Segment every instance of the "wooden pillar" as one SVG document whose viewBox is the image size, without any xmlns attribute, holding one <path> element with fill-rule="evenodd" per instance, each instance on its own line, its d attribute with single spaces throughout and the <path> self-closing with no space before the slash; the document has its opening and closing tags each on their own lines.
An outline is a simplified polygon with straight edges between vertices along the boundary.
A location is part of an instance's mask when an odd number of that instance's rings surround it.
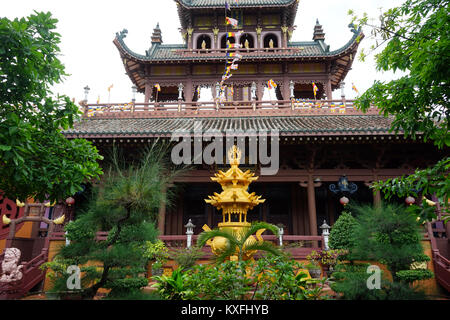
<svg viewBox="0 0 450 320">
<path fill-rule="evenodd" d="M 377 190 L 374 194 L 372 191 L 373 197 L 373 203 L 375 207 L 377 207 L 381 206 L 381 194 L 379 190 Z M 372 184 L 373 183 L 367 182 L 363 183 L 368 187 L 370 188 Z M 375 181 L 377 181 L 376 177 L 374 180 Z"/>
<path fill-rule="evenodd" d="M 281 27 L 282 31 L 282 45 L 281 47 L 285 49 L 288 45 L 288 41 L 287 34 L 289 28 L 286 26 L 284 25 Z"/>
<path fill-rule="evenodd" d="M 150 81 L 147 80 L 145 84 L 145 98 L 144 103 L 149 103 L 150 99 L 151 99 L 152 91 L 152 86 L 150 82 Z"/>
<path fill-rule="evenodd" d="M 285 74 L 283 77 L 283 100 L 290 100 L 290 96 L 289 79 L 286 71 Z"/>
<path fill-rule="evenodd" d="M 185 102 L 190 103 L 192 102 L 193 94 L 193 86 L 192 81 L 189 77 L 188 79 L 185 88 Z"/>
<path fill-rule="evenodd" d="M 315 183 L 313 180 L 313 176 L 310 174 L 308 177 L 308 181 L 304 183 L 300 183 L 301 186 L 307 188 L 308 210 L 309 220 L 310 234 L 314 236 L 318 234 L 317 231 L 317 217 L 316 213 L 315 192 L 315 187 L 317 187 L 322 186 L 320 182 Z"/>
<path fill-rule="evenodd" d="M 328 79 L 326 85 L 326 92 L 327 100 L 332 100 L 332 88 L 331 81 L 332 80 Z"/>
<path fill-rule="evenodd" d="M 257 84 L 257 95 L 258 101 L 262 101 L 262 100 L 264 93 L 264 87 L 262 82 L 260 81 L 258 81 Z"/>
</svg>

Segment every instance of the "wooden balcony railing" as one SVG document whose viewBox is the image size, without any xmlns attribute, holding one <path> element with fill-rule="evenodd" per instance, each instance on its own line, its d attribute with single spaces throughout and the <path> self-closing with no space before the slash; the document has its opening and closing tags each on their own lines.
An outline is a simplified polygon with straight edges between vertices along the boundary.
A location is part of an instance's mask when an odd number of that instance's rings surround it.
<svg viewBox="0 0 450 320">
<path fill-rule="evenodd" d="M 271 54 L 275 53 L 282 54 L 291 54 L 305 50 L 303 47 L 288 47 L 286 48 L 226 48 L 222 48 L 200 49 L 189 49 L 177 50 L 176 53 L 188 56 L 193 55 L 197 55 L 195 56 L 201 55 L 205 57 L 211 56 L 215 56 L 225 54 L 229 52 L 232 53 L 238 53 L 243 55 L 247 54 L 251 54 L 258 53 L 258 55 L 264 55 L 265 52 Z"/>
<path fill-rule="evenodd" d="M 239 101 L 221 102 L 217 101 L 203 102 L 186 102 L 182 101 L 139 103 L 132 102 L 128 103 L 87 104 L 82 101 L 81 105 L 84 111 L 84 117 L 107 118 L 118 118 L 122 117 L 127 118 L 147 118 L 170 117 L 191 117 L 212 116 L 217 117 L 253 115 L 287 115 L 310 114 L 333 114 L 337 115 L 354 114 L 364 114 L 363 112 L 357 109 L 354 104 L 354 100 L 312 100 L 294 99 L 292 100 L 256 101 Z M 365 114 L 378 114 L 378 108 L 372 107 Z"/>
</svg>

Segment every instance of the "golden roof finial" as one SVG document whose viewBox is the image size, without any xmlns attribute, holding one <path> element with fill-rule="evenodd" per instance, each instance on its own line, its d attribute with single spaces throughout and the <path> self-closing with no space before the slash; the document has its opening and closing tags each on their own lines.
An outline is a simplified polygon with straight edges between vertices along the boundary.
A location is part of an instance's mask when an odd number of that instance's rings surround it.
<svg viewBox="0 0 450 320">
<path fill-rule="evenodd" d="M 230 162 L 230 165 L 239 165 L 241 159 L 242 153 L 240 149 L 238 149 L 236 145 L 232 145 L 234 146 L 228 151 L 228 158 Z"/>
</svg>

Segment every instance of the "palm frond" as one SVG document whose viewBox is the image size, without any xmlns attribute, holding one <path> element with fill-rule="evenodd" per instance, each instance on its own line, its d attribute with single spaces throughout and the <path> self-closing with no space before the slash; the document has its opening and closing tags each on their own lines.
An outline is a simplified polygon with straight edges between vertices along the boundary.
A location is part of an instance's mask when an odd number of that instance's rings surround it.
<svg viewBox="0 0 450 320">
<path fill-rule="evenodd" d="M 261 243 L 259 242 L 251 244 L 245 247 L 245 251 L 263 251 L 268 252 L 274 255 L 279 256 L 283 254 L 283 253 L 280 249 L 275 246 L 270 242 L 265 241 Z"/>
<path fill-rule="evenodd" d="M 243 235 L 245 238 L 249 238 L 249 237 L 257 232 L 262 229 L 265 229 L 270 231 L 278 237 L 279 231 L 278 227 L 272 224 L 265 222 L 253 222 L 248 230 L 247 229 Z"/>
<path fill-rule="evenodd" d="M 205 231 L 200 234 L 197 241 L 197 246 L 202 247 L 206 244 L 207 241 L 215 237 L 223 237 L 227 239 L 230 243 L 230 245 L 238 246 L 239 244 L 235 236 L 231 231 L 225 230 L 214 229 L 210 231 Z"/>
</svg>

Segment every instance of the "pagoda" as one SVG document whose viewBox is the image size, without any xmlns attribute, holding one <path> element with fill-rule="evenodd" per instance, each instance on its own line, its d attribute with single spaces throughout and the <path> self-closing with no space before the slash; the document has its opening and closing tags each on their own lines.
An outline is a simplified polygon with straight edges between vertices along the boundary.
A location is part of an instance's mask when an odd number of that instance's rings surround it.
<svg viewBox="0 0 450 320">
<path fill-rule="evenodd" d="M 139 92 L 145 93 L 145 103 L 156 96 L 155 83 L 162 87 L 158 101 L 175 101 L 181 97 L 186 104 L 198 100 L 198 88 L 211 87 L 213 98 L 217 95 L 216 85 L 222 73 L 227 53 L 238 53 L 244 56 L 231 81 L 234 90 L 227 89 L 226 96 L 228 101 L 250 101 L 252 97 L 251 88 L 254 83 L 256 100 L 261 100 L 267 79 L 273 79 L 277 85 L 276 96 L 278 100 L 289 100 L 293 98 L 314 98 L 311 86 L 312 82 L 316 83 L 318 88 L 316 98 L 327 97 L 330 101 L 332 91 L 340 86 L 342 81 L 351 67 L 359 42 L 364 37 L 361 32 L 353 28 L 348 42 L 344 47 L 331 51 L 329 46 L 325 42 L 325 34 L 321 25 L 317 22 L 314 28 L 313 41 L 303 42 L 291 41 L 298 4 L 298 0 L 242 0 L 236 5 L 233 1 L 229 1 L 231 10 L 226 13 L 238 22 L 237 28 L 227 25 L 224 16 L 225 1 L 187 0 L 176 0 L 181 26 L 181 32 L 185 43 L 177 45 L 163 44 L 161 29 L 157 25 L 152 35 L 150 48 L 143 54 L 136 53 L 129 49 L 125 43 L 126 31 L 117 34 L 114 43 L 118 49 L 126 71 Z M 238 44 L 238 48 L 229 48 L 229 44 Z M 228 32 L 236 33 L 229 37 Z"/>
<path fill-rule="evenodd" d="M 224 0 L 175 0 L 183 43 L 167 44 L 163 42 L 164 31 L 158 24 L 149 35 L 148 50 L 137 54 L 126 45 L 127 30 L 116 33 L 113 42 L 134 90 L 144 94 L 144 101 L 124 99 L 115 103 L 99 104 L 88 102 L 88 90 L 81 105 L 84 110 L 84 119 L 63 133 L 69 138 L 84 138 L 90 140 L 105 157 L 113 145 L 120 146 L 131 158 L 154 140 L 170 139 L 176 131 L 191 144 L 191 149 L 206 149 L 213 140 L 221 141 L 222 137 L 204 136 L 209 132 L 222 133 L 224 142 L 237 145 L 242 151 L 241 167 L 259 176 L 245 192 L 261 195 L 266 201 L 253 208 L 251 215 L 241 218 L 250 222 L 257 220 L 283 225 L 285 235 L 315 236 L 321 233 L 317 221 L 325 220 L 332 226 L 343 209 L 340 199 L 343 195 L 331 187 L 343 178 L 356 185 L 355 192 L 346 195 L 349 200 L 365 203 L 379 203 L 383 195 L 368 188 L 375 181 L 397 177 L 437 162 L 444 155 L 418 133 L 416 140 L 405 138 L 402 133 L 390 132 L 392 118 L 381 115 L 375 105 L 365 113 L 354 108 L 353 101 L 345 98 L 345 78 L 352 66 L 363 32 L 349 25 L 348 42 L 340 48 L 330 48 L 326 41 L 326 32 L 318 20 L 311 28 L 311 39 L 307 41 L 292 40 L 298 6 L 298 0 L 248 0 L 228 1 L 229 9 Z M 190 218 L 196 227 L 194 234 L 200 233 L 203 225 L 218 225 L 224 218 L 217 208 L 202 201 L 209 195 L 222 192 L 210 179 L 211 175 L 223 167 L 220 163 L 194 163 L 194 170 L 173 182 L 182 188 L 175 206 L 159 208 L 159 228 L 162 235 L 182 235 L 185 231 L 184 226 Z M 251 137 L 244 134 L 250 130 L 269 133 L 267 137 L 255 137 L 270 147 L 279 145 L 278 169 L 276 174 L 262 175 L 265 164 L 252 162 L 248 156 Z M 230 130 L 244 133 L 228 139 L 224 134 Z M 264 98 L 265 88 L 274 88 L 269 100 Z M 205 90 L 210 91 L 211 101 L 205 101 L 201 96 Z M 341 99 L 333 100 L 332 91 L 340 89 Z M 229 144 L 219 154 L 226 154 Z"/>
<path fill-rule="evenodd" d="M 204 201 L 209 204 L 222 211 L 223 221 L 217 225 L 221 231 L 227 230 L 239 237 L 245 233 L 251 225 L 247 220 L 247 213 L 256 206 L 266 201 L 254 193 L 249 194 L 248 190 L 250 184 L 258 179 L 250 170 L 243 172 L 239 167 L 242 155 L 242 151 L 234 145 L 228 152 L 228 156 L 231 168 L 224 172 L 220 170 L 211 180 L 219 183 L 222 188 L 221 194 L 215 193 Z M 227 240 L 222 237 L 215 237 L 206 243 L 210 245 L 214 254 L 219 255 L 228 244 Z M 256 239 L 252 236 L 246 239 L 245 246 L 249 246 L 257 241 L 263 241 L 261 235 L 266 229 L 259 229 L 256 235 Z M 249 250 L 244 253 L 244 259 L 250 259 L 256 251 Z M 202 227 L 205 231 L 209 231 L 210 229 L 206 224 Z M 237 216 L 239 221 L 233 221 L 233 216 Z M 230 258 L 236 260 L 238 256 L 234 255 Z"/>
</svg>

